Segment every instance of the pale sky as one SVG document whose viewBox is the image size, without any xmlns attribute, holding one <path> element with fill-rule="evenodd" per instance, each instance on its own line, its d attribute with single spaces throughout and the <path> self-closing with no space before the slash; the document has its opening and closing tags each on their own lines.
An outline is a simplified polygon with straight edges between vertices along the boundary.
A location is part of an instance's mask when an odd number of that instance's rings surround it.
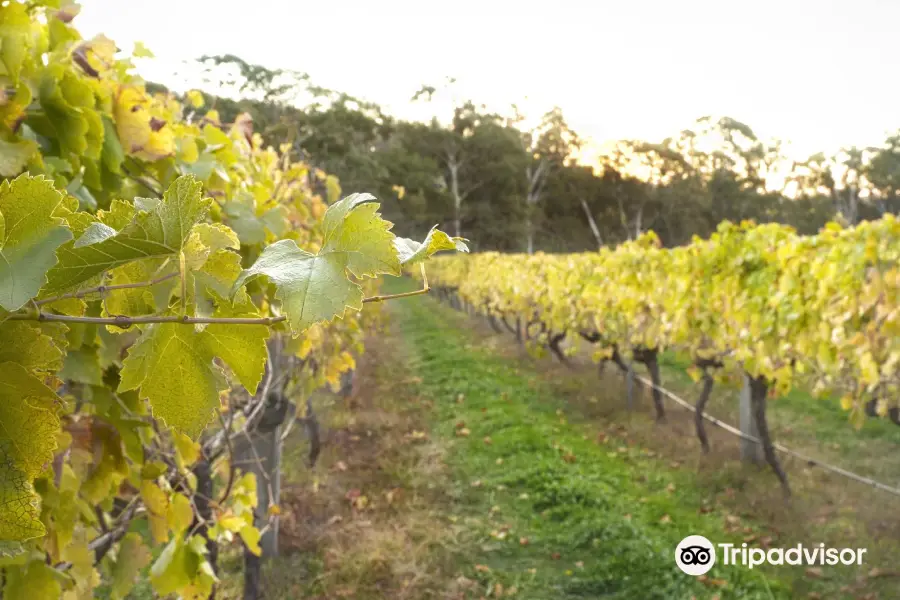
<svg viewBox="0 0 900 600">
<path fill-rule="evenodd" d="M 500 109 L 514 102 L 536 115 L 556 104 L 561 107 L 574 129 L 597 144 L 628 137 L 657 141 L 690 126 L 696 118 L 709 114 L 730 116 L 749 124 L 760 137 L 790 140 L 790 153 L 802 158 L 818 150 L 832 151 L 844 145 L 880 145 L 886 132 L 900 128 L 900 81 L 897 77 L 897 26 L 900 21 L 900 0 L 758 0 L 751 2 L 716 0 L 574 1 L 424 0 L 308 1 L 300 0 L 81 0 L 83 10 L 74 23 L 86 38 L 103 32 L 129 53 L 135 41 L 143 41 L 158 57 L 140 64 L 139 73 L 182 90 L 193 85 L 170 77 L 180 61 L 206 54 L 235 54 L 250 62 L 308 72 L 314 83 L 377 102 L 394 115 L 422 117 L 426 107 L 411 108 L 407 101 L 422 83 L 440 84 L 448 75 L 459 79 L 458 94 Z"/>
</svg>

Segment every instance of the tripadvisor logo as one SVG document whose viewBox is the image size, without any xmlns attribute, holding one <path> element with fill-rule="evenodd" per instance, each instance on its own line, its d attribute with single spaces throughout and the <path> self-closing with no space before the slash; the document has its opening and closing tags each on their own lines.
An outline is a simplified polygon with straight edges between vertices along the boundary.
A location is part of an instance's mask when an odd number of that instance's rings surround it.
<svg viewBox="0 0 900 600">
<path fill-rule="evenodd" d="M 801 544 L 787 549 L 781 548 L 766 549 L 755 547 L 749 547 L 745 542 L 739 546 L 729 543 L 720 543 L 715 545 L 706 538 L 698 535 L 690 535 L 679 543 L 675 551 L 675 560 L 678 567 L 686 574 L 697 576 L 707 573 L 715 564 L 717 559 L 715 546 L 719 547 L 724 565 L 741 565 L 751 569 L 764 564 L 777 565 L 824 565 L 833 566 L 838 564 L 849 565 L 861 565 L 867 549 L 839 548 L 826 548 L 824 544 L 808 547 Z"/>
<path fill-rule="evenodd" d="M 684 573 L 695 576 L 703 575 L 709 571 L 714 565 L 716 561 L 716 555 L 713 543 L 703 536 L 697 535 L 690 535 L 682 540 L 676 548 L 675 555 L 676 564 Z"/>
</svg>

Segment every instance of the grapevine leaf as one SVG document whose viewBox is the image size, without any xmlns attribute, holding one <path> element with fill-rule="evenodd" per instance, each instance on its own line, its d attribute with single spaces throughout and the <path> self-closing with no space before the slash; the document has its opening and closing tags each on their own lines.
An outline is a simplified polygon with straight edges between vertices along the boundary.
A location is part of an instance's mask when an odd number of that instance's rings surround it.
<svg viewBox="0 0 900 600">
<path fill-rule="evenodd" d="M 200 335 L 199 342 L 208 348 L 211 354 L 219 357 L 227 363 L 242 384 L 250 393 L 254 393 L 263 375 L 267 356 L 266 341 L 269 336 L 269 328 L 264 325 L 234 325 L 213 323 L 209 325 Z M 217 307 L 214 317 L 255 317 L 259 316 L 249 299 L 245 295 L 243 301 L 232 307 L 225 299 L 217 298 Z"/>
<path fill-rule="evenodd" d="M 441 250 L 455 250 L 461 252 L 468 252 L 469 250 L 464 238 L 458 237 L 452 237 L 440 230 L 435 226 L 430 231 L 422 243 L 406 238 L 396 238 L 394 241 L 402 266 L 410 266 L 426 259 Z"/>
<path fill-rule="evenodd" d="M 103 116 L 102 121 L 104 129 L 103 147 L 101 156 L 104 166 L 111 172 L 115 174 L 122 174 L 121 166 L 124 161 L 124 154 L 115 126 L 107 116 Z"/>
<path fill-rule="evenodd" d="M 40 177 L 22 175 L 14 180 L 0 183 L 0 208 L 5 224 L 0 241 L 0 307 L 10 311 L 18 309 L 35 296 L 45 282 L 48 272 L 57 262 L 56 249 L 73 237 L 61 219 L 52 216 L 63 200 L 63 195 L 55 189 L 50 181 Z"/>
<path fill-rule="evenodd" d="M 16 2 L 0 7 L 0 65 L 5 66 L 5 71 L 16 83 L 23 64 L 32 44 L 32 25 L 25 4 Z"/>
<path fill-rule="evenodd" d="M 221 372 L 213 363 L 213 358 L 217 356 L 225 362 L 248 390 L 255 391 L 263 375 L 267 355 L 265 343 L 269 336 L 268 328 L 263 325 L 238 325 L 215 323 L 209 325 L 199 333 L 180 324 L 168 323 L 149 326 L 132 348 L 123 363 L 119 392 L 140 388 L 142 397 L 148 398 L 155 415 L 169 425 L 196 437 L 209 421 L 214 408 L 218 406 L 218 390 L 221 386 Z M 244 296 L 233 306 L 212 291 L 217 303 L 215 317 L 259 317 L 248 297 Z"/>
<path fill-rule="evenodd" d="M 37 143 L 29 140 L 24 140 L 13 142 L 8 142 L 0 139 L 0 177 L 13 177 L 19 175 L 24 169 L 31 157 L 38 148 Z"/>
<path fill-rule="evenodd" d="M 69 350 L 65 358 L 62 370 L 59 372 L 58 377 L 64 381 L 72 381 L 83 384 L 103 386 L 102 374 L 96 349 L 86 346 L 75 350 Z"/>
<path fill-rule="evenodd" d="M 193 520 L 193 512 L 190 501 L 187 496 L 179 493 L 174 493 L 171 498 L 166 516 L 168 525 L 173 534 L 178 536 L 190 526 Z"/>
<path fill-rule="evenodd" d="M 38 598 L 62 598 L 62 587 L 54 569 L 40 560 L 31 560 L 25 569 L 10 569 L 4 588 L 4 600 L 32 600 Z"/>
<path fill-rule="evenodd" d="M 240 241 L 236 233 L 227 226 L 220 224 L 204 224 L 195 225 L 184 247 L 186 267 L 191 270 L 196 270 L 203 266 L 210 255 L 216 251 L 229 248 L 236 250 L 240 248 Z"/>
<path fill-rule="evenodd" d="M 74 248 L 79 248 L 99 243 L 117 235 L 118 231 L 100 222 L 95 222 L 90 225 L 78 239 L 76 239 L 73 245 Z"/>
<path fill-rule="evenodd" d="M 324 243 L 318 254 L 313 254 L 299 248 L 293 240 L 282 240 L 265 248 L 252 267 L 243 271 L 231 290 L 235 295 L 242 285 L 260 275 L 268 277 L 278 288 L 277 297 L 282 303 L 293 333 L 297 335 L 315 323 L 330 320 L 336 316 L 342 317 L 346 308 L 362 309 L 362 287 L 349 279 L 348 272 L 357 277 L 372 277 L 382 274 L 399 275 L 400 263 L 390 230 L 392 224 L 383 220 L 377 212 L 378 205 L 369 194 L 354 194 L 329 207 L 326 212 L 323 225 L 325 233 Z"/>
<path fill-rule="evenodd" d="M 180 252 L 191 232 L 192 227 L 206 216 L 212 200 L 202 198 L 200 183 L 190 176 L 182 176 L 175 180 L 165 193 L 161 201 L 135 200 L 135 206 L 138 210 L 131 222 L 115 234 L 88 245 L 67 244 L 58 251 L 59 263 L 48 274 L 48 283 L 44 292 L 57 293 L 72 288 L 103 272 L 138 259 L 169 257 Z"/>
<path fill-rule="evenodd" d="M 152 536 L 155 543 L 166 543 L 169 539 L 169 532 L 167 518 L 169 503 L 166 493 L 151 481 L 145 480 L 141 482 L 140 493 L 148 512 L 148 519 Z"/>
<path fill-rule="evenodd" d="M 228 202 L 224 205 L 224 211 L 230 226 L 238 235 L 242 243 L 246 245 L 251 245 L 262 244 L 265 240 L 265 230 L 264 223 L 256 215 L 254 207 L 236 201 Z"/>
<path fill-rule="evenodd" d="M 6 321 L 0 324 L 0 363 L 8 362 L 15 363 L 31 371 L 51 372 L 59 370 L 62 366 L 63 353 L 50 336 L 45 334 L 38 326 L 22 321 Z"/>
<path fill-rule="evenodd" d="M 19 556 L 25 552 L 25 548 L 19 541 L 8 541 L 4 540 L 0 542 L 0 558 L 9 558 Z"/>
<path fill-rule="evenodd" d="M 262 550 L 259 545 L 259 541 L 261 537 L 260 531 L 255 527 L 251 525 L 245 525 L 240 529 L 239 534 L 247 548 L 251 553 L 257 556 L 261 556 Z"/>
<path fill-rule="evenodd" d="M 111 595 L 114 600 L 123 600 L 132 588 L 140 571 L 151 561 L 151 555 L 149 550 L 142 540 L 139 534 L 131 532 L 124 537 L 119 547 L 115 564 L 112 570 L 111 587 Z"/>
<path fill-rule="evenodd" d="M 151 567 L 151 582 L 158 595 L 164 597 L 174 593 L 187 586 L 191 583 L 191 578 L 197 567 L 191 559 L 194 555 L 187 549 L 181 536 L 175 536 L 168 544 Z"/>
<path fill-rule="evenodd" d="M 149 399 L 155 417 L 161 419 L 168 425 L 196 437 L 211 419 L 215 408 L 219 405 L 218 393 L 221 383 L 221 375 L 212 363 L 213 357 L 206 344 L 199 343 L 194 329 L 175 323 L 163 323 L 149 326 L 123 362 L 119 392 L 140 388 L 141 397 Z"/>
<path fill-rule="evenodd" d="M 105 315 L 124 315 L 135 316 L 153 313 L 157 310 L 154 293 L 160 285 L 152 288 L 142 287 L 109 290 L 105 293 L 104 310 Z M 108 279 L 110 285 L 130 284 L 148 281 L 160 276 L 158 272 L 165 259 L 155 258 L 134 261 L 111 270 Z M 122 329 L 115 327 L 108 327 L 108 331 L 118 334 L 123 333 Z M 160 307 L 165 308 L 167 303 L 163 302 Z"/>
<path fill-rule="evenodd" d="M 59 421 L 55 412 L 56 394 L 19 364 L 5 362 L 0 365 L 0 540 L 24 540 L 44 535 L 45 529 L 39 518 L 38 499 L 33 490 L 32 481 L 52 459 L 56 444 L 56 434 L 59 430 Z"/>
<path fill-rule="evenodd" d="M 175 153 L 175 144 L 172 126 L 165 121 L 163 113 L 142 88 L 135 86 L 121 86 L 115 100 L 114 112 L 118 137 L 126 153 L 148 161 L 154 161 Z"/>
</svg>

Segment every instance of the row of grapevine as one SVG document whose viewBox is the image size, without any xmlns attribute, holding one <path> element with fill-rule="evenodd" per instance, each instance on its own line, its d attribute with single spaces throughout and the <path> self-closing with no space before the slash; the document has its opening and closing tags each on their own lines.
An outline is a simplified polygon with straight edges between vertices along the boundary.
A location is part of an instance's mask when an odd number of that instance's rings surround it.
<svg viewBox="0 0 900 600">
<path fill-rule="evenodd" d="M 765 399 L 799 386 L 820 396 L 835 395 L 857 421 L 870 409 L 895 416 L 900 380 L 900 221 L 891 215 L 847 229 L 832 223 L 814 236 L 799 236 L 790 226 L 722 223 L 709 239 L 695 239 L 687 246 L 665 249 L 652 232 L 618 247 L 597 252 L 564 255 L 483 253 L 467 257 L 438 257 L 428 273 L 434 287 L 454 293 L 477 310 L 517 331 L 512 321 L 521 322 L 524 331 L 560 352 L 560 342 L 567 334 L 596 344 L 595 360 L 613 360 L 625 371 L 632 361 L 645 363 L 658 386 L 657 353 L 671 348 L 693 356 L 692 377 L 707 380 L 698 408 L 702 411 L 715 376 L 725 379 L 744 374 L 749 377 L 756 416 L 766 456 L 787 485 L 777 464 L 765 421 Z M 654 395 L 658 419 L 665 415 L 658 391 Z"/>
<path fill-rule="evenodd" d="M 204 110 L 201 95 L 150 95 L 131 63 L 104 35 L 84 41 L 72 24 L 79 7 L 65 0 L 0 1 L 0 470 L 0 594 L 5 598 L 91 598 L 102 587 L 111 598 L 124 598 L 152 555 L 151 580 L 156 594 L 208 599 L 215 591 L 217 545 L 240 541 L 250 554 L 259 554 L 260 532 L 277 513 L 277 498 L 258 508 L 255 477 L 238 471 L 230 453 L 236 440 L 258 425 L 273 397 L 300 400 L 325 383 L 335 385 L 362 349 L 362 309 L 379 275 L 394 274 L 442 249 L 466 249 L 462 242 L 433 229 L 423 243 L 394 237 L 370 194 L 354 194 L 341 200 L 337 180 L 290 158 L 289 147 L 267 148 L 244 116 L 232 124 L 221 123 L 215 110 Z M 142 533 L 141 521 L 149 525 L 150 539 Z M 139 45 L 133 56 L 148 55 Z"/>
</svg>

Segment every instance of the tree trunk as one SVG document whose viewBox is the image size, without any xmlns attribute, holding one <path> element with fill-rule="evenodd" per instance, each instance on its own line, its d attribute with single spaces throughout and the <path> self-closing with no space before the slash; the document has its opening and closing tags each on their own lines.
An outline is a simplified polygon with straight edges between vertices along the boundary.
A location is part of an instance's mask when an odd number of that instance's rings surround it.
<svg viewBox="0 0 900 600">
<path fill-rule="evenodd" d="M 597 243 L 598 247 L 602 247 L 604 245 L 600 231 L 587 203 L 584 198 L 580 198 L 581 205 L 584 211 L 593 235 Z"/>
<path fill-rule="evenodd" d="M 661 423 L 666 421 L 664 406 L 660 389 L 662 386 L 660 372 L 657 357 L 658 352 L 654 349 L 642 349 L 635 353 L 635 359 L 643 363 L 646 367 L 650 375 L 653 384 L 652 395 L 656 413 L 656 422 Z"/>
<path fill-rule="evenodd" d="M 759 439 L 759 434 L 755 416 L 750 379 L 749 375 L 744 374 L 744 383 L 740 393 L 739 408 L 739 425 L 741 433 L 751 437 Z M 761 463 L 763 459 L 760 444 L 741 437 L 740 444 L 740 455 L 742 461 L 757 464 Z"/>
<path fill-rule="evenodd" d="M 196 493 L 194 497 L 197 515 L 203 522 L 196 528 L 196 533 L 205 538 L 208 530 L 206 523 L 212 522 L 212 509 L 211 504 L 214 492 L 212 473 L 210 464 L 206 458 L 202 457 L 195 465 L 192 470 L 196 478 Z M 206 544 L 208 552 L 208 561 L 214 573 L 218 573 L 217 563 L 218 555 L 218 544 L 213 540 L 207 539 Z M 214 600 L 216 593 L 216 588 L 214 584 L 208 600 Z"/>
<path fill-rule="evenodd" d="M 560 345 L 566 337 L 566 331 L 558 334 L 550 334 L 548 346 L 557 357 L 562 364 L 572 369 L 572 364 L 562 351 Z"/>
<path fill-rule="evenodd" d="M 790 497 L 791 493 L 786 475 L 781 466 L 775 451 L 768 427 L 766 415 L 766 398 L 768 390 L 768 384 L 762 376 L 758 378 L 750 378 L 751 399 L 760 439 L 766 460 L 777 476 L 781 485 L 785 498 Z"/>
<path fill-rule="evenodd" d="M 714 382 L 712 376 L 704 369 L 703 378 L 703 385 L 700 396 L 696 405 L 695 420 L 696 431 L 701 444 L 702 450 L 705 454 L 709 453 L 710 448 L 704 424 L 704 418 L 703 418 L 705 407 L 710 397 Z"/>
<path fill-rule="evenodd" d="M 288 400 L 277 393 L 270 392 L 266 406 L 255 428 L 242 438 L 238 439 L 234 449 L 235 458 L 244 466 L 245 472 L 253 473 L 256 479 L 258 503 L 254 515 L 254 526 L 261 529 L 269 522 L 271 527 L 262 535 L 259 544 L 262 550 L 262 557 L 254 556 L 246 547 L 244 551 L 245 575 L 244 600 L 256 600 L 262 597 L 260 589 L 260 577 L 261 559 L 278 555 L 278 517 L 268 517 L 269 506 L 279 504 L 280 498 L 281 435 L 282 425 L 293 406 Z"/>
<path fill-rule="evenodd" d="M 531 217 L 529 213 L 526 217 L 526 238 L 527 242 L 526 247 L 527 254 L 532 255 L 534 251 L 534 235 Z M 530 206 L 528 211 L 530 214 Z"/>
<path fill-rule="evenodd" d="M 634 235 L 636 240 L 641 235 L 642 229 L 643 224 L 642 224 L 644 208 L 644 204 L 642 202 L 638 210 L 635 221 L 635 231 Z"/>
<path fill-rule="evenodd" d="M 261 587 L 261 559 L 253 554 L 245 547 L 244 550 L 244 579 L 243 600 L 261 600 L 263 597 Z"/>
<path fill-rule="evenodd" d="M 461 210 L 462 198 L 460 193 L 458 173 L 459 167 L 455 154 L 449 154 L 447 163 L 450 173 L 450 187 L 454 202 L 454 228 L 456 237 L 461 237 Z"/>
</svg>

